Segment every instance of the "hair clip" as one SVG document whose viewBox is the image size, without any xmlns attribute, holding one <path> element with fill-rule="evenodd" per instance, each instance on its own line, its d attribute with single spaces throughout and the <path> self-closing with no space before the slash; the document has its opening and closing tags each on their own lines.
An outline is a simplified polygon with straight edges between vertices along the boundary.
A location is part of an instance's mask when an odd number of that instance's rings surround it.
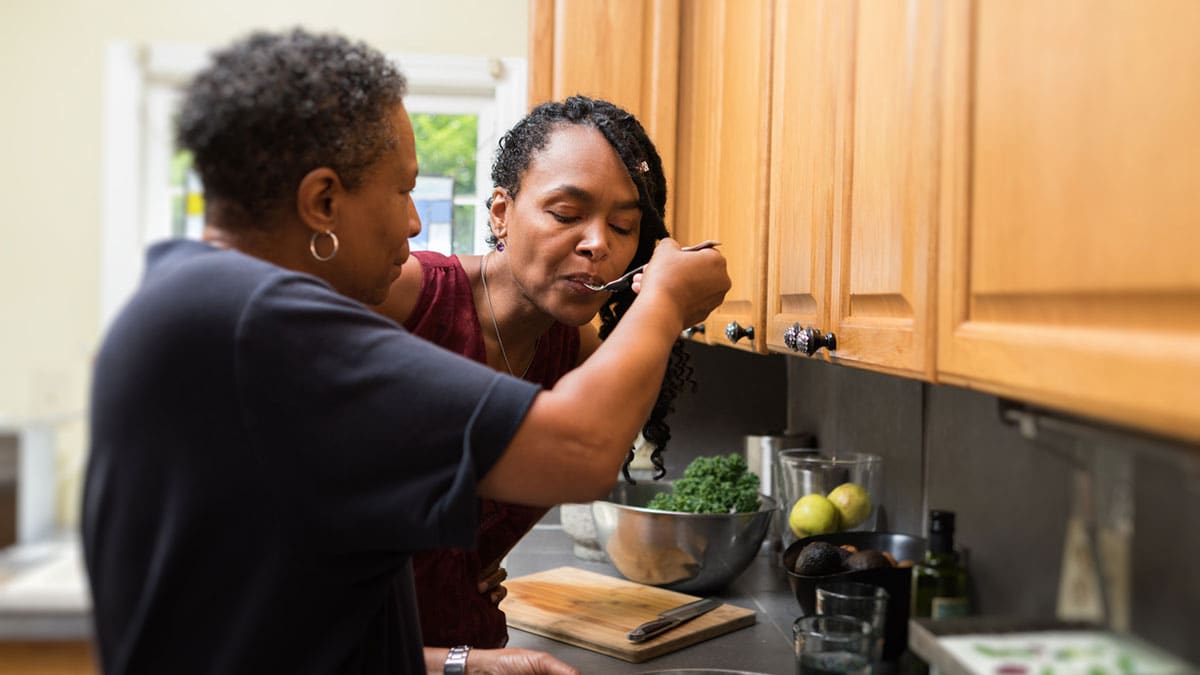
<svg viewBox="0 0 1200 675">
<path fill-rule="evenodd" d="M 647 161 L 643 160 L 638 164 L 637 168 L 638 172 L 644 174 L 650 171 Z"/>
</svg>

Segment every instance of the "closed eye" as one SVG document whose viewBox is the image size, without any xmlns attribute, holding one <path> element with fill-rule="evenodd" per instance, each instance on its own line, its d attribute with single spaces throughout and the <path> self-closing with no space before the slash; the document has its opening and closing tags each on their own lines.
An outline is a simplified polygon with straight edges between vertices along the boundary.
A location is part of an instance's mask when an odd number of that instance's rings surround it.
<svg viewBox="0 0 1200 675">
<path fill-rule="evenodd" d="M 572 223 L 581 219 L 577 216 L 569 216 L 565 215 L 552 211 L 547 211 L 557 222 L 565 224 Z"/>
</svg>

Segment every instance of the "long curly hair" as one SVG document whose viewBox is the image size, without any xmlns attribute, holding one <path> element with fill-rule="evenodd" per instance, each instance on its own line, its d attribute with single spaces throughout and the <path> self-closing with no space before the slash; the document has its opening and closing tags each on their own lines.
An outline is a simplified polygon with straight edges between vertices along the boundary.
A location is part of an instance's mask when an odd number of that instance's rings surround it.
<svg viewBox="0 0 1200 675">
<path fill-rule="evenodd" d="M 618 155 L 637 190 L 641 212 L 639 243 L 634 257 L 626 271 L 649 262 L 658 240 L 670 236 L 664 223 L 667 189 L 661 157 L 640 123 L 633 114 L 610 102 L 576 95 L 559 102 L 548 102 L 537 106 L 501 137 L 491 173 L 493 185 L 505 189 L 512 199 L 516 199 L 524 175 L 534 157 L 547 146 L 555 130 L 567 125 L 588 125 L 598 130 Z M 689 359 L 681 340 L 676 340 L 656 403 L 643 429 L 644 438 L 656 447 L 651 457 L 655 467 L 655 480 L 666 474 L 661 454 L 671 438 L 670 429 L 665 419 L 673 410 L 673 401 L 684 387 L 694 387 Z M 632 289 L 612 294 L 600 309 L 601 325 L 598 332 L 601 339 L 606 339 L 636 298 Z M 632 449 L 623 470 L 629 481 L 628 466 L 633 454 Z M 498 240 L 491 234 L 487 242 L 494 247 Z"/>
<path fill-rule="evenodd" d="M 213 54 L 212 63 L 188 84 L 175 128 L 178 145 L 191 151 L 209 205 L 220 210 L 226 227 L 263 227 L 261 215 L 291 203 L 296 188 L 307 172 L 323 166 L 335 170 L 348 190 L 359 186 L 367 170 L 398 143 L 390 119 L 406 92 L 406 80 L 393 63 L 373 47 L 331 34 L 314 34 L 296 28 L 286 33 L 256 32 Z"/>
</svg>

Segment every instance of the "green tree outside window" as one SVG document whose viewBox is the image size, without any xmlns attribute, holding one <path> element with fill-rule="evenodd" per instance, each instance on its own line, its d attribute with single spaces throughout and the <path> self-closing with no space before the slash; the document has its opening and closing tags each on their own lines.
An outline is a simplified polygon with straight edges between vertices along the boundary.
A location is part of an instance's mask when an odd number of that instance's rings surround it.
<svg viewBox="0 0 1200 675">
<path fill-rule="evenodd" d="M 476 182 L 475 178 L 478 123 L 476 115 L 460 115 L 416 113 L 411 115 L 416 141 L 418 161 L 422 175 L 444 175 L 454 178 L 454 193 L 456 203 L 453 209 L 452 240 L 453 253 L 473 253 Z M 459 203 L 459 198 L 465 198 L 472 203 Z"/>
</svg>

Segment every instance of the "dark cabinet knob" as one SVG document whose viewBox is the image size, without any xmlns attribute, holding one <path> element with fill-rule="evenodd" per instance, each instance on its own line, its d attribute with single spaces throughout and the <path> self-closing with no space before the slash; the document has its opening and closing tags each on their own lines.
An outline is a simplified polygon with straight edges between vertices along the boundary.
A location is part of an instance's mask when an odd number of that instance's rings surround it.
<svg viewBox="0 0 1200 675">
<path fill-rule="evenodd" d="M 685 339 L 689 339 L 693 337 L 697 334 L 705 334 L 705 324 L 701 323 L 683 330 L 682 335 Z"/>
<path fill-rule="evenodd" d="M 811 327 L 801 328 L 797 322 L 785 330 L 783 337 L 785 346 L 797 352 L 802 352 L 810 357 L 819 349 L 823 347 L 831 351 L 836 351 L 836 336 L 832 332 L 823 334 L 819 331 Z"/>
<path fill-rule="evenodd" d="M 750 340 L 754 340 L 754 330 L 753 326 L 742 327 L 735 321 L 731 321 L 726 327 L 725 332 L 727 339 L 733 343 L 737 343 L 741 338 L 745 337 Z"/>
</svg>

